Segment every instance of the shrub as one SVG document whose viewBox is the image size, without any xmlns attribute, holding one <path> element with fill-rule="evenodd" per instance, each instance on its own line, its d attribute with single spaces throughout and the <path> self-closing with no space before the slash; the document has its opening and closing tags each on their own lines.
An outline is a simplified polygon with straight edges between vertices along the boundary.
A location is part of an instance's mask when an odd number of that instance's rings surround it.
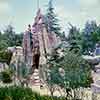
<svg viewBox="0 0 100 100">
<path fill-rule="evenodd" d="M 12 81 L 12 74 L 13 74 L 11 70 L 9 69 L 2 71 L 1 74 L 1 78 L 4 83 L 11 83 Z"/>
<path fill-rule="evenodd" d="M 52 96 L 53 96 L 54 88 L 54 86 L 55 84 L 60 87 L 65 88 L 66 99 L 67 98 L 73 97 L 75 100 L 76 96 L 75 98 L 76 95 L 75 92 L 78 88 L 83 87 L 83 88 L 90 87 L 92 82 L 93 82 L 91 74 L 91 67 L 88 63 L 88 62 L 83 59 L 80 55 L 81 54 L 75 54 L 75 52 L 73 51 L 69 51 L 69 50 L 65 48 L 66 49 L 63 49 L 59 48 L 55 50 L 52 54 L 52 55 L 49 56 L 47 60 L 47 68 L 49 68 L 45 71 L 47 71 L 47 80 L 48 86 Z M 72 90 L 73 88 L 74 92 L 72 93 L 71 89 Z M 62 55 L 59 54 L 62 53 Z M 60 53 L 59 51 L 60 49 Z"/>
<path fill-rule="evenodd" d="M 1 51 L 0 52 L 0 62 L 4 62 L 8 64 L 9 65 L 11 60 L 12 54 L 13 53 L 3 50 Z"/>
<path fill-rule="evenodd" d="M 31 89 L 29 88 L 25 88 L 16 86 L 13 86 L 9 87 L 1 87 L 0 90 L 0 100 L 34 100 L 33 93 Z"/>
<path fill-rule="evenodd" d="M 34 92 L 29 88 L 22 87 L 16 86 L 12 86 L 8 87 L 1 87 L 0 90 L 0 100 L 65 100 L 60 98 L 55 97 L 45 96 L 40 96 L 40 94 Z"/>
</svg>

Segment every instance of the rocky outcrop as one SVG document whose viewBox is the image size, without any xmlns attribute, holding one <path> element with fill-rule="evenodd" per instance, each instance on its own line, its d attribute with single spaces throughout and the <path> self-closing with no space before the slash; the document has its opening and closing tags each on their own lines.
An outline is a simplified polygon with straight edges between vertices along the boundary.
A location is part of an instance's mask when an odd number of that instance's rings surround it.
<svg viewBox="0 0 100 100">
<path fill-rule="evenodd" d="M 45 23 L 44 19 L 45 20 L 43 15 L 42 14 L 40 9 L 39 9 L 35 18 L 34 24 L 33 25 L 29 25 L 27 30 L 25 31 L 23 39 L 23 49 L 24 59 L 25 63 L 26 63 L 31 66 L 32 66 L 33 73 L 35 68 L 40 69 L 41 65 L 43 70 L 45 69 L 44 63 L 45 65 L 46 63 L 47 54 L 50 54 L 53 48 L 59 44 L 61 43 L 61 42 L 60 38 L 56 36 L 56 34 L 52 32 L 53 33 L 48 33 L 46 29 L 46 27 L 44 21 Z M 42 76 L 45 74 L 41 75 Z"/>
</svg>

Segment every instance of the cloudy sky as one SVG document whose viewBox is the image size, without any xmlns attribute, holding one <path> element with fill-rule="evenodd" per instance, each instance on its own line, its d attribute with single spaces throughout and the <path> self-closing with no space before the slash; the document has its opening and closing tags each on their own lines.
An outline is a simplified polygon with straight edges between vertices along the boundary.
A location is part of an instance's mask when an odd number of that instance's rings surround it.
<svg viewBox="0 0 100 100">
<path fill-rule="evenodd" d="M 89 20 L 96 20 L 98 23 L 99 25 L 100 19 L 100 0 L 53 0 L 54 2 L 55 12 L 58 16 L 61 24 L 62 29 L 65 30 L 66 30 L 69 22 L 73 24 L 73 25 L 77 25 L 77 26 L 82 28 L 86 21 Z M 37 0 L 0 0 L 0 29 L 4 29 L 5 26 L 9 24 L 12 24 L 17 32 L 23 32 L 26 28 L 27 24 L 32 24 L 34 20 L 35 14 L 36 16 L 37 6 Z M 43 14 L 44 13 L 47 6 L 49 0 L 40 0 L 40 4 L 39 5 L 42 10 Z"/>
</svg>

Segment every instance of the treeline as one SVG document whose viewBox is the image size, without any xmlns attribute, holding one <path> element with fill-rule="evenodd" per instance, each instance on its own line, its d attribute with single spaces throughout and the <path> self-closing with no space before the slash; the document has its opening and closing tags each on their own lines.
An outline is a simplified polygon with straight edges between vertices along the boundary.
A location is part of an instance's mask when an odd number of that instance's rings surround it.
<svg viewBox="0 0 100 100">
<path fill-rule="evenodd" d="M 71 23 L 70 26 L 68 35 L 66 38 L 65 34 L 67 34 L 66 30 L 65 32 L 61 32 L 61 28 L 58 22 L 59 22 L 59 20 L 57 16 L 54 11 L 53 2 L 54 1 L 50 0 L 50 3 L 49 1 L 48 6 L 46 12 L 44 16 L 45 20 L 44 20 L 45 22 L 47 31 L 50 33 L 54 32 L 57 36 L 60 36 L 62 40 L 66 41 L 69 45 L 70 50 L 74 50 L 76 52 L 80 52 L 82 54 L 87 54 L 90 52 L 88 51 L 93 52 L 95 48 L 95 46 L 98 42 L 99 45 L 100 37 L 100 25 L 97 24 L 96 21 L 87 21 L 83 29 L 80 29 L 76 27 L 78 26 L 73 26 Z M 9 25 L 8 26 L 3 32 L 4 33 L 0 32 L 0 50 L 3 50 L 7 48 L 8 47 L 16 46 L 20 46 L 22 45 L 23 35 L 22 33 L 18 34 L 16 34 L 16 32 L 14 30 L 13 26 Z"/>
<path fill-rule="evenodd" d="M 8 47 L 19 46 L 21 46 L 22 45 L 23 35 L 22 33 L 18 34 L 15 32 L 13 27 L 14 26 L 8 25 L 6 29 L 2 32 L 0 32 L 0 62 L 6 63 L 9 64 L 12 56 L 12 53 L 8 51 L 7 50 Z"/>
<path fill-rule="evenodd" d="M 14 29 L 12 25 L 8 25 L 4 31 L 2 32 L 0 32 L 0 51 L 3 50 L 7 49 L 7 47 L 17 46 L 21 46 L 22 45 L 23 35 L 22 33 L 18 34 L 14 31 Z"/>
<path fill-rule="evenodd" d="M 83 29 L 76 28 L 78 27 L 76 26 L 72 26 L 74 25 L 70 24 L 69 33 L 68 33 L 65 31 L 66 32 L 61 32 L 61 28 L 59 24 L 58 25 L 59 20 L 54 11 L 53 5 L 53 1 L 51 0 L 50 1 L 48 4 L 48 6 L 45 16 L 45 20 L 46 20 L 45 22 L 47 30 L 47 31 L 52 32 L 53 32 L 59 36 L 61 37 L 61 39 L 67 42 L 68 42 L 70 50 L 74 50 L 76 54 L 76 52 L 78 52 L 82 54 L 89 54 L 89 51 L 92 52 L 94 51 L 96 43 L 99 43 L 100 39 L 100 25 L 97 25 L 96 21 L 87 21 Z M 68 34 L 67 38 L 65 35 L 65 34 Z"/>
<path fill-rule="evenodd" d="M 96 44 L 99 44 L 100 40 L 100 25 L 97 25 L 96 21 L 87 21 L 83 30 L 78 29 L 76 26 L 70 25 L 72 27 L 69 29 L 69 33 L 67 39 L 67 40 L 70 46 L 70 50 L 75 50 L 75 52 L 79 51 L 80 52 L 83 54 L 89 54 L 89 50 L 91 52 L 93 52 L 96 46 Z"/>
</svg>

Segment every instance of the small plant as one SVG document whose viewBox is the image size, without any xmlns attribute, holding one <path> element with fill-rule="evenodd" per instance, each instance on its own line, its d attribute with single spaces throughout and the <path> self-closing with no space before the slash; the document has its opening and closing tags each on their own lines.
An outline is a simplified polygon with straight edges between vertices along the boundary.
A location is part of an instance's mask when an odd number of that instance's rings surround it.
<svg viewBox="0 0 100 100">
<path fill-rule="evenodd" d="M 13 72 L 9 69 L 2 71 L 1 74 L 1 80 L 5 83 L 11 83 L 12 82 L 12 78 Z"/>
</svg>

